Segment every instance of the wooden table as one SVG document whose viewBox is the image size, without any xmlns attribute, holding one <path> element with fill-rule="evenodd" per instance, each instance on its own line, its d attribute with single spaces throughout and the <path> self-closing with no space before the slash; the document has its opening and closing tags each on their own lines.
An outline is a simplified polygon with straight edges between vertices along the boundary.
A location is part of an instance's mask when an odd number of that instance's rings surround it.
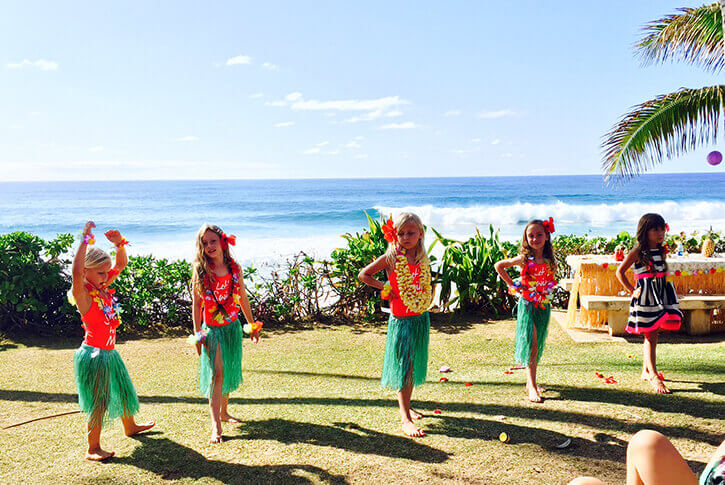
<svg viewBox="0 0 725 485">
<path fill-rule="evenodd" d="M 565 260 L 574 272 L 567 315 L 567 326 L 572 327 L 599 330 L 607 330 L 607 311 L 597 310 L 578 309 L 579 297 L 586 295 L 609 296 L 627 296 L 622 286 L 616 278 L 615 272 L 620 263 L 615 260 L 614 256 L 602 255 L 570 255 Z M 708 258 L 698 255 L 687 255 L 682 257 L 667 255 L 668 277 L 673 283 L 678 295 L 725 295 L 725 255 L 718 255 Z M 630 281 L 635 282 L 630 268 L 626 274 Z"/>
</svg>

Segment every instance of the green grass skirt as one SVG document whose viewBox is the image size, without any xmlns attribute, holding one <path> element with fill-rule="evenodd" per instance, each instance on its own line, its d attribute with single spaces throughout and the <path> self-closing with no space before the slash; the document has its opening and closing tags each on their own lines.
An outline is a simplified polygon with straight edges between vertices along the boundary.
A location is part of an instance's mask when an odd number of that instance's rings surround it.
<svg viewBox="0 0 725 485">
<path fill-rule="evenodd" d="M 395 390 L 401 390 L 407 382 L 411 380 L 414 387 L 423 383 L 426 379 L 427 369 L 430 323 L 429 314 L 426 312 L 417 316 L 397 318 L 391 315 L 388 322 L 386 344 L 381 383 L 381 387 L 388 387 Z"/>
<path fill-rule="evenodd" d="M 210 397 L 215 377 L 214 372 L 214 364 L 217 351 L 221 351 L 221 357 L 223 368 L 222 396 L 235 390 L 242 384 L 242 328 L 238 319 L 233 322 L 224 326 L 208 326 L 204 323 L 203 327 L 207 332 L 201 353 L 198 370 L 199 374 L 199 392 L 206 397 Z"/>
<path fill-rule="evenodd" d="M 515 358 L 517 363 L 528 366 L 531 352 L 533 337 L 533 329 L 536 328 L 538 352 L 537 355 L 537 362 L 540 361 L 544 348 L 548 330 L 551 310 L 551 306 L 547 305 L 543 308 L 537 308 L 530 302 L 521 297 L 518 302 L 517 313 L 517 321 L 515 339 Z"/>
<path fill-rule="evenodd" d="M 82 344 L 74 354 L 74 366 L 79 405 L 82 411 L 87 414 L 89 423 L 93 426 L 102 426 L 122 416 L 131 416 L 139 412 L 139 400 L 127 370 L 120 356 L 116 350 L 104 350 Z"/>
</svg>

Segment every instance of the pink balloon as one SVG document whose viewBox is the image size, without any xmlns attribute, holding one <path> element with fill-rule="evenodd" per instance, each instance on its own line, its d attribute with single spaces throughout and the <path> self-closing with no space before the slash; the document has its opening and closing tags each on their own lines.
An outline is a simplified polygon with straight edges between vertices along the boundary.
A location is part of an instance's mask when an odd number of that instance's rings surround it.
<svg viewBox="0 0 725 485">
<path fill-rule="evenodd" d="M 710 165 L 715 166 L 721 163 L 723 158 L 722 154 L 718 151 L 711 151 L 707 156 L 707 161 Z"/>
</svg>

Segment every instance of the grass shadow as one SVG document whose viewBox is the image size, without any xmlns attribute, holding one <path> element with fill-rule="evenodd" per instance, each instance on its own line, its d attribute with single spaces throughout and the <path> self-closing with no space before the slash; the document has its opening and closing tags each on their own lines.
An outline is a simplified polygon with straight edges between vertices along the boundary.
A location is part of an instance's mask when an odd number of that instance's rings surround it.
<svg viewBox="0 0 725 485">
<path fill-rule="evenodd" d="M 498 415 L 523 418 L 535 421 L 547 421 L 563 423 L 576 423 L 603 430 L 616 430 L 633 434 L 644 427 L 658 431 L 672 438 L 684 438 L 717 446 L 722 440 L 722 434 L 711 433 L 685 426 L 665 426 L 654 423 L 630 422 L 619 416 L 607 416 L 549 408 L 545 405 L 528 405 L 476 404 L 460 402 L 416 401 L 412 405 L 432 418 L 435 408 L 452 413 L 472 413 L 491 416 Z M 592 402 L 599 406 L 603 404 L 623 404 L 627 406 L 638 406 L 660 412 L 685 414 L 706 419 L 722 419 L 722 406 L 718 403 L 704 403 L 700 400 L 672 395 L 665 396 L 605 389 L 575 388 L 549 385 L 550 392 L 559 394 L 554 400 L 568 399 L 583 402 Z M 396 399 L 372 399 L 317 397 L 280 397 L 248 398 L 232 396 L 229 401 L 231 405 L 299 405 L 397 408 Z M 0 400 L 34 402 L 60 402 L 77 403 L 76 394 L 27 391 L 12 391 L 0 389 Z M 140 402 L 153 404 L 180 403 L 206 405 L 208 401 L 204 397 L 181 396 L 139 396 Z"/>
<path fill-rule="evenodd" d="M 284 444 L 303 443 L 342 449 L 360 454 L 372 454 L 394 458 L 405 459 L 428 463 L 441 463 L 447 460 L 449 455 L 445 452 L 406 437 L 390 435 L 362 427 L 353 423 L 336 423 L 332 426 L 273 418 L 267 420 L 246 422 L 240 426 L 241 438 L 255 440 L 274 440 Z"/>
<path fill-rule="evenodd" d="M 212 478 L 227 483 L 257 483 L 261 484 L 276 483 L 304 484 L 317 483 L 344 484 L 348 483 L 344 476 L 334 475 L 321 468 L 304 464 L 289 464 L 252 466 L 209 459 L 196 451 L 166 438 L 155 438 L 145 435 L 140 435 L 135 438 L 142 444 L 127 457 L 113 457 L 108 463 L 119 463 L 131 465 L 154 473 L 161 480 L 177 480 L 186 479 L 197 480 Z"/>
</svg>

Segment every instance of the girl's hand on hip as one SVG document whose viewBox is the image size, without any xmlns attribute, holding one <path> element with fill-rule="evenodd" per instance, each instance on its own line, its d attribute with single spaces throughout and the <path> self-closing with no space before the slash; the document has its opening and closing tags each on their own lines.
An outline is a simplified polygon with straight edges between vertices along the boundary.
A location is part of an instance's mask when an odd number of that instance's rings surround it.
<svg viewBox="0 0 725 485">
<path fill-rule="evenodd" d="M 641 292 L 641 287 L 638 287 L 633 290 L 632 295 L 633 298 L 637 298 L 640 296 Z"/>
</svg>

